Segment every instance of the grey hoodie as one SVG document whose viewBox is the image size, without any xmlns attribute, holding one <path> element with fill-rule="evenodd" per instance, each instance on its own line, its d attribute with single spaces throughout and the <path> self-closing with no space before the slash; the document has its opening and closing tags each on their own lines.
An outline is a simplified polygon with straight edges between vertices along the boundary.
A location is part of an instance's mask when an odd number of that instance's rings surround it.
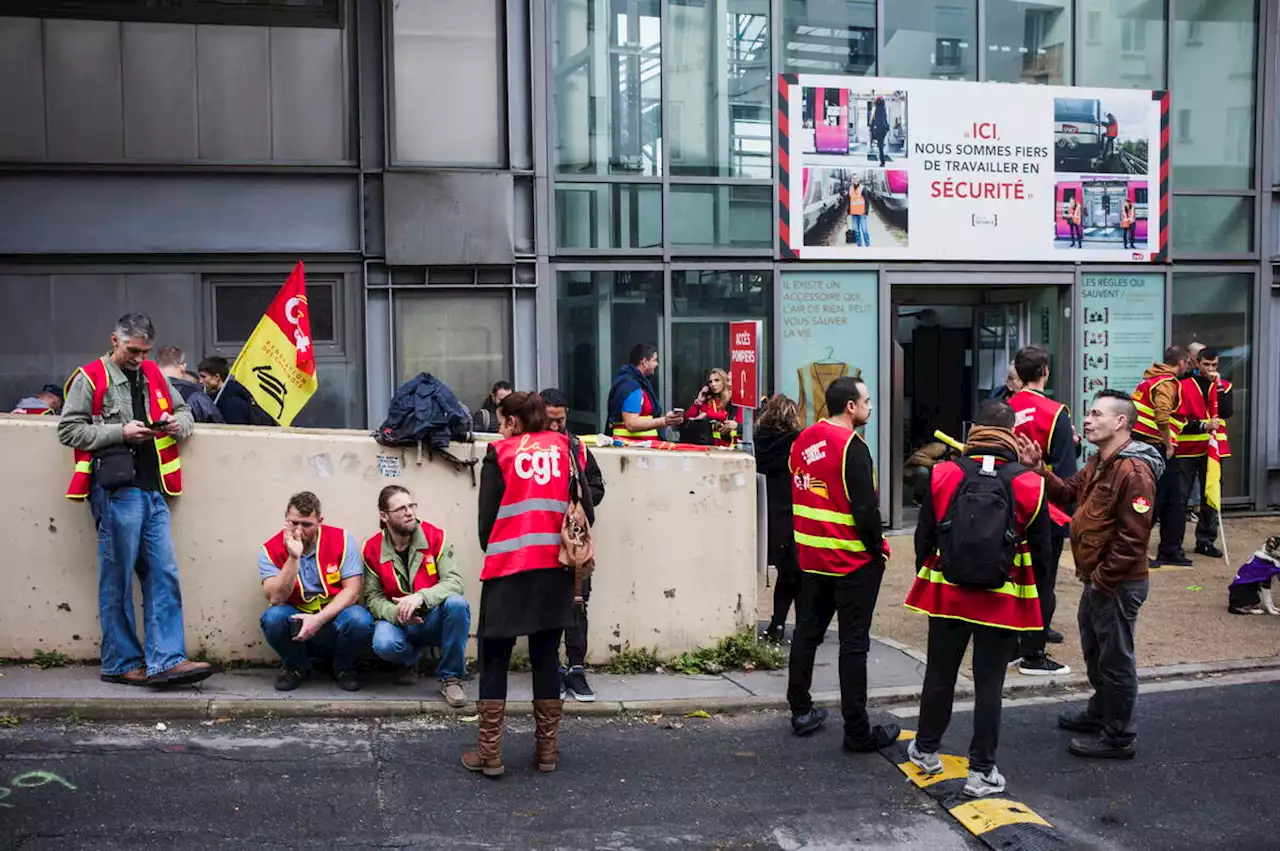
<svg viewBox="0 0 1280 851">
<path fill-rule="evenodd" d="M 1161 477 L 1166 467 L 1166 458 L 1153 446 L 1135 439 L 1117 453 L 1117 457 L 1130 457 L 1143 461 L 1152 471 L 1154 478 L 1158 481 Z"/>
</svg>

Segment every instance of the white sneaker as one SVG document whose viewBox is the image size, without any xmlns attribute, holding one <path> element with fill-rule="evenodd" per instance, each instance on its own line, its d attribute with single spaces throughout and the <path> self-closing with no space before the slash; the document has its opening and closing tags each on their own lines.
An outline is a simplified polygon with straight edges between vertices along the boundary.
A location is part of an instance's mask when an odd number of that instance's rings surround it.
<svg viewBox="0 0 1280 851">
<path fill-rule="evenodd" d="M 908 746 L 907 754 L 911 762 L 925 774 L 930 775 L 935 775 L 943 771 L 943 766 L 937 753 L 924 753 L 918 749 L 916 741 L 912 740 Z"/>
<path fill-rule="evenodd" d="M 977 798 L 1000 793 L 1005 790 L 1006 783 L 1005 779 L 1000 773 L 997 767 L 993 767 L 989 773 L 984 775 L 976 771 L 970 771 L 963 791 L 966 795 Z"/>
</svg>

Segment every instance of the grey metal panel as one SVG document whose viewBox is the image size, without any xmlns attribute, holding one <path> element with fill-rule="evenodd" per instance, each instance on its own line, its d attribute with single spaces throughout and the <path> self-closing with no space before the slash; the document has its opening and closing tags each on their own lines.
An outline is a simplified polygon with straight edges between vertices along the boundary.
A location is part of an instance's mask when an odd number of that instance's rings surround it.
<svg viewBox="0 0 1280 851">
<path fill-rule="evenodd" d="M 202 311 L 199 299 L 199 284 L 197 275 L 181 273 L 158 274 L 141 273 L 125 275 L 124 300 L 127 310 L 146 312 L 151 316 L 156 332 L 155 346 L 178 345 L 187 355 L 189 369 L 194 370 L 202 356 L 200 345 L 201 336 L 198 321 Z"/>
<path fill-rule="evenodd" d="M 131 22 L 122 24 L 123 63 L 124 157 L 132 159 L 197 159 L 199 152 L 196 106 L 196 34 L 194 25 Z"/>
<path fill-rule="evenodd" d="M 531 176 L 517 176 L 514 180 L 513 210 L 514 228 L 514 245 L 516 253 L 525 254 L 532 254 L 536 251 L 534 199 L 534 182 Z"/>
<path fill-rule="evenodd" d="M 0 373 L 15 373 L 23 375 L 35 375 L 50 371 L 54 365 L 48 340 L 53 328 L 52 304 L 48 274 L 0 274 L 0 315 L 8 317 L 21 317 L 21 321 L 9 322 L 5 333 L 0 336 Z M 6 396 L 0 396 L 0 405 L 5 412 L 13 402 Z M 39 384 L 55 381 L 56 377 L 49 377 Z"/>
<path fill-rule="evenodd" d="M 205 25 L 197 27 L 197 66 L 199 143 L 201 159 L 227 159 L 270 160 L 272 151 L 270 29 L 254 27 Z"/>
<path fill-rule="evenodd" d="M 40 19 L 33 19 L 0 17 L 0 158 L 42 158 L 46 155 L 43 56 Z"/>
<path fill-rule="evenodd" d="M 534 165 L 532 134 L 532 105 L 530 31 L 529 4 L 524 0 L 506 0 L 506 64 L 507 68 L 509 155 L 510 167 L 517 169 L 532 169 Z"/>
<path fill-rule="evenodd" d="M 110 349 L 110 340 L 115 320 L 129 309 L 124 299 L 124 276 L 117 274 L 86 274 L 57 274 L 50 276 L 53 308 L 53 325 L 50 336 L 55 357 L 55 369 L 59 375 L 66 376 L 73 370 Z"/>
<path fill-rule="evenodd" d="M 105 175 L 83 174 L 0 175 L 0 253 L 26 254 L 47 253 L 258 252 L 301 254 L 309 252 L 355 252 L 359 250 L 358 191 L 355 175 L 244 175 L 222 174 L 168 175 Z"/>
<path fill-rule="evenodd" d="M 343 31 L 338 29 L 286 27 L 270 29 L 271 140 L 273 160 L 341 161 L 348 158 L 345 122 L 347 94 L 344 78 L 344 54 Z"/>
<path fill-rule="evenodd" d="M 531 289 L 513 290 L 514 298 L 513 329 L 514 343 L 514 370 L 513 381 L 517 388 L 540 388 L 547 385 L 540 384 L 538 380 L 536 313 L 536 292 Z"/>
<path fill-rule="evenodd" d="M 50 19 L 44 22 L 44 53 L 48 146 L 49 157 L 54 160 L 75 161 L 117 160 L 123 156 L 123 135 L 120 26 L 118 22 Z"/>
<path fill-rule="evenodd" d="M 393 392 L 393 379 L 391 325 L 390 290 L 368 290 L 365 308 L 365 331 L 367 343 L 365 347 L 365 372 L 367 383 L 367 421 L 373 426 L 385 419 Z"/>
<path fill-rule="evenodd" d="M 440 171 L 428 173 L 390 172 L 384 175 L 387 257 L 388 265 L 503 264 L 512 262 L 513 200 L 513 180 L 509 173 Z"/>
<path fill-rule="evenodd" d="M 375 3 L 355 4 L 355 49 L 358 60 L 357 77 L 359 108 L 359 159 L 364 168 L 381 168 L 385 161 L 386 144 L 385 140 L 384 53 L 381 4 Z"/>
<path fill-rule="evenodd" d="M 368 257 L 382 257 L 386 254 L 383 187 L 383 175 L 379 173 L 366 173 L 364 177 L 363 191 L 364 195 L 364 254 Z"/>
</svg>

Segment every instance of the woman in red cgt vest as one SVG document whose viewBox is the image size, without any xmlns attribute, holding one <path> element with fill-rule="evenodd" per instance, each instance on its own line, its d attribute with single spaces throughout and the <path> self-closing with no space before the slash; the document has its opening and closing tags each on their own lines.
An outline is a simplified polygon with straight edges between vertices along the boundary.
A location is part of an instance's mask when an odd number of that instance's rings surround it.
<svg viewBox="0 0 1280 851">
<path fill-rule="evenodd" d="M 499 429 L 503 439 L 491 444 L 482 465 L 479 501 L 479 539 L 486 556 L 481 574 L 482 592 L 477 632 L 481 667 L 478 707 L 479 723 L 477 748 L 462 755 L 465 768 L 494 778 L 503 774 L 501 745 L 507 690 L 507 673 L 516 637 L 527 636 L 532 665 L 537 769 L 546 772 L 554 771 L 558 757 L 557 736 L 563 705 L 560 695 L 559 650 L 562 632 L 574 622 L 573 574 L 560 563 L 561 526 L 569 503 L 570 477 L 569 436 L 549 430 L 544 403 L 536 393 L 513 392 L 498 404 Z M 590 499 L 582 502 L 589 521 L 595 521 Z M 586 466 L 585 450 L 578 444 L 580 470 Z"/>
</svg>

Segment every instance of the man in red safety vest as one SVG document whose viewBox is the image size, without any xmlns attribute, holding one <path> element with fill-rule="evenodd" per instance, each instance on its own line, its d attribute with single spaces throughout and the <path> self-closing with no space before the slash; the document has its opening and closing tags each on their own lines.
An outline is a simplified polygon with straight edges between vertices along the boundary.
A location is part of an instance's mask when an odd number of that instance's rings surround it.
<svg viewBox="0 0 1280 851">
<path fill-rule="evenodd" d="M 857 429 L 868 424 L 872 410 L 868 387 L 862 380 L 846 377 L 833 380 L 824 394 L 830 416 L 803 430 L 792 446 L 789 464 L 792 476 L 794 536 L 802 579 L 791 653 L 787 698 L 792 713 L 791 726 L 796 735 L 812 734 L 827 720 L 827 709 L 814 707 L 810 691 L 816 652 L 834 615 L 838 617 L 840 652 L 839 673 L 845 749 L 858 752 L 875 751 L 895 741 L 901 729 L 896 723 L 871 726 L 866 709 L 867 691 L 866 659 L 870 644 L 870 627 L 889 549 L 884 540 L 874 468 L 869 448 Z"/>
<path fill-rule="evenodd" d="M 182 493 L 182 473 L 178 443 L 193 433 L 194 423 L 189 408 L 148 355 L 156 332 L 147 314 L 130 313 L 117 320 L 111 339 L 111 353 L 79 367 L 68 382 L 65 403 L 57 429 L 59 441 L 74 450 L 74 472 L 65 496 L 77 500 L 89 500 L 97 528 L 99 561 L 99 619 L 102 631 L 101 679 L 116 684 L 165 686 L 202 681 L 214 672 L 210 663 L 189 661 L 185 655 L 184 623 L 177 564 L 170 533 L 170 512 L 166 497 Z M 135 621 L 132 586 L 135 566 L 146 565 L 138 568 L 146 610 L 145 648 L 139 643 Z"/>
<path fill-rule="evenodd" d="M 1132 438 L 1155 448 L 1168 460 L 1173 459 L 1176 451 L 1176 442 L 1186 423 L 1185 419 L 1179 412 L 1182 407 L 1182 381 L 1189 373 L 1189 354 L 1183 346 L 1175 345 L 1166 348 L 1163 363 L 1153 363 L 1131 395 L 1137 414 L 1132 426 Z M 1158 479 L 1153 516 L 1161 528 L 1156 557 L 1150 564 L 1151 569 L 1163 565 L 1190 566 L 1194 563 L 1186 554 L 1183 544 L 1186 524 L 1186 504 L 1190 489 L 1190 481 L 1184 481 L 1183 469 L 1169 462 Z"/>
<path fill-rule="evenodd" d="M 1051 355 L 1043 346 L 1031 345 L 1019 349 L 1013 365 L 1024 387 L 1009 399 L 1015 418 L 1014 433 L 1028 438 L 1040 447 L 1047 466 L 1063 478 L 1070 478 L 1077 470 L 1076 451 L 1078 443 L 1068 407 L 1047 397 L 1045 391 L 1050 373 Z M 1066 533 L 1058 523 L 1051 523 L 1052 557 L 1037 565 L 1036 584 L 1038 589 L 1044 629 L 1021 636 L 1019 673 L 1033 676 L 1067 675 L 1071 668 L 1050 658 L 1046 652 L 1046 642 L 1061 643 L 1062 635 L 1050 628 L 1056 605 L 1057 576 Z M 1070 507 L 1062 506 L 1066 512 L 1058 516 L 1064 524 L 1069 517 Z"/>
<path fill-rule="evenodd" d="M 1002 693 L 1007 661 L 1017 652 L 1019 636 L 1041 632 L 1042 620 L 1038 590 L 1041 565 L 1052 557 L 1050 522 L 1043 477 L 1019 465 L 1013 406 L 991 399 L 981 407 L 963 454 L 968 462 L 948 461 L 933 468 L 930 497 L 923 502 L 915 534 L 917 576 L 904 604 L 910 609 L 929 615 L 928 660 L 921 697 L 919 731 L 908 747 L 908 758 L 927 775 L 944 771 L 937 751 L 949 723 L 958 673 L 972 636 L 975 712 L 965 793 L 975 798 L 1002 792 L 1006 782 L 996 766 Z M 967 540 L 959 531 L 966 519 L 951 511 L 954 503 L 957 512 L 985 504 L 975 500 L 990 495 L 970 488 L 969 482 L 986 475 L 1005 501 L 1000 503 L 1009 519 L 981 526 L 982 517 L 970 526 L 996 532 L 1000 544 L 1009 541 L 1006 523 L 1011 524 L 1015 539 L 1012 549 L 994 551 L 1002 558 L 1004 586 L 975 586 L 952 582 L 948 559 L 956 558 L 950 547 L 978 549 L 982 541 Z"/>
<path fill-rule="evenodd" d="M 36 395 L 21 398 L 10 413 L 17 415 L 57 416 L 63 404 L 62 390 L 56 385 L 47 384 Z"/>
<path fill-rule="evenodd" d="M 1189 491 L 1195 481 L 1199 482 L 1199 502 L 1195 536 L 1195 553 L 1222 559 L 1223 552 L 1216 544 L 1219 532 L 1218 511 L 1207 503 L 1204 493 L 1206 483 L 1210 435 L 1216 440 L 1219 459 L 1225 459 L 1231 455 L 1225 422 L 1233 415 L 1234 402 L 1233 385 L 1219 375 L 1219 353 L 1214 349 L 1202 346 L 1191 358 L 1195 368 L 1192 374 L 1181 380 L 1181 404 L 1177 413 L 1185 422 L 1175 442 L 1173 465 L 1180 469 L 1182 481 Z"/>
</svg>

